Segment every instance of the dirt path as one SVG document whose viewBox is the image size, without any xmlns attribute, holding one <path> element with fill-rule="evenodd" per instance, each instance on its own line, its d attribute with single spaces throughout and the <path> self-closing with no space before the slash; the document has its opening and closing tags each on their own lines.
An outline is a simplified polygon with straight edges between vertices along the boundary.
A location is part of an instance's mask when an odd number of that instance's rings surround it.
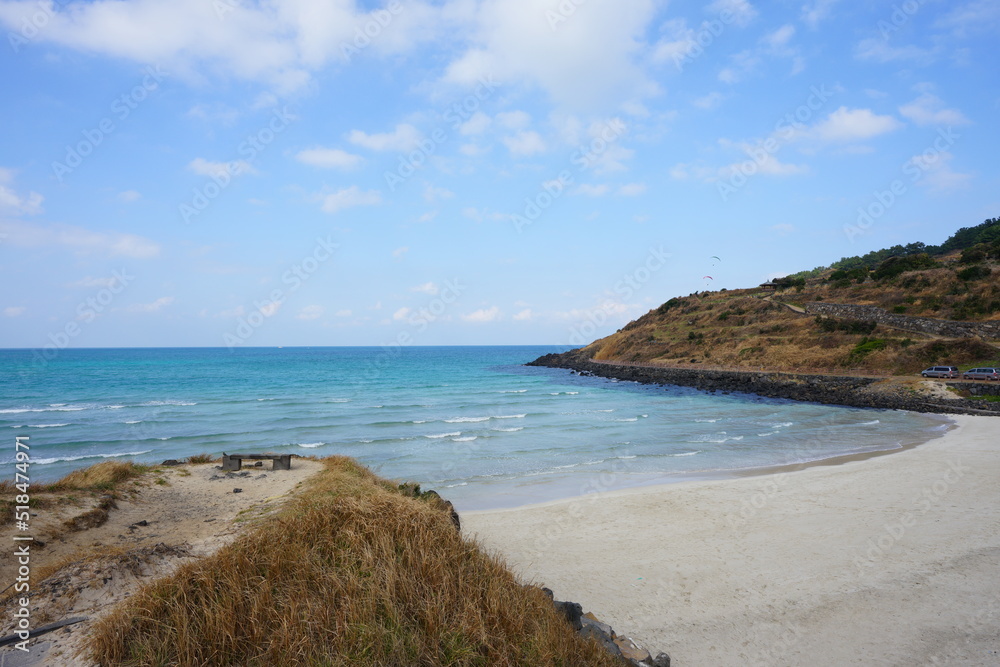
<svg viewBox="0 0 1000 667">
<path fill-rule="evenodd" d="M 97 501 L 37 510 L 31 524 L 31 534 L 45 546 L 32 545 L 31 570 L 43 577 L 46 569 L 60 565 L 58 572 L 42 581 L 31 580 L 31 625 L 35 627 L 70 617 L 86 616 L 89 621 L 69 626 L 32 640 L 30 654 L 8 649 L 0 652 L 0 665 L 44 665 L 48 667 L 89 664 L 74 656 L 93 621 L 142 585 L 167 574 L 183 563 L 208 555 L 232 541 L 252 520 L 278 508 L 301 482 L 322 468 L 319 462 L 296 458 L 289 472 L 252 467 L 237 473 L 223 473 L 216 463 L 159 468 L 136 485 L 131 498 L 117 501 L 104 524 L 84 530 L 67 532 L 64 521 L 89 510 Z M 11 583 L 16 575 L 17 559 L 5 556 L 0 566 L 0 581 Z M 11 599 L 5 601 L 4 625 L 0 626 L 0 635 L 12 633 Z"/>
</svg>

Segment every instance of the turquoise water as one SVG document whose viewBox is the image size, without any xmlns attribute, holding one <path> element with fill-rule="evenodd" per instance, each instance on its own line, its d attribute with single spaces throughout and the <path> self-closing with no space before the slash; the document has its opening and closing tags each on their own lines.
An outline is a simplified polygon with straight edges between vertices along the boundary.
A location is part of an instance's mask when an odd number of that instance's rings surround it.
<svg viewBox="0 0 1000 667">
<path fill-rule="evenodd" d="M 30 436 L 33 480 L 48 481 L 110 457 L 153 463 L 203 452 L 271 451 L 313 455 L 345 454 L 356 458 L 385 477 L 414 480 L 439 491 L 462 509 L 504 507 L 647 483 L 724 476 L 737 470 L 818 460 L 844 454 L 893 449 L 935 437 L 948 428 L 948 420 L 934 415 L 837 407 L 742 395 L 708 394 L 685 388 L 652 386 L 575 376 L 564 370 L 523 367 L 524 363 L 561 347 L 312 348 L 63 350 L 49 361 L 28 350 L 0 350 L 0 432 L 10 434 L 0 454 L 0 468 L 13 476 L 14 435 Z"/>
</svg>

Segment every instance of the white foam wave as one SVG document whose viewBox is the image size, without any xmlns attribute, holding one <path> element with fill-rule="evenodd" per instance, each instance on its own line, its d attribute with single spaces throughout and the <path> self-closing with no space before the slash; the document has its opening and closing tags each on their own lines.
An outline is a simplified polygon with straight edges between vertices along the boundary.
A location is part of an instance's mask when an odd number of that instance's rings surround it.
<svg viewBox="0 0 1000 667">
<path fill-rule="evenodd" d="M 333 398 L 335 399 L 331 399 L 327 402 L 336 403 L 343 403 L 350 402 L 351 399 L 343 398 Z"/>
<path fill-rule="evenodd" d="M 432 420 L 415 420 L 410 423 L 417 424 L 422 424 Z"/>
<path fill-rule="evenodd" d="M 516 432 L 524 429 L 524 427 L 520 427 L 504 428 L 497 427 L 490 430 L 501 432 Z"/>
<path fill-rule="evenodd" d="M 454 484 L 446 485 L 445 488 L 451 488 L 465 486 L 469 484 L 466 482 L 461 482 Z"/>
<path fill-rule="evenodd" d="M 452 441 L 455 442 L 464 442 L 477 440 L 478 436 L 468 436 L 466 437 L 461 437 L 453 438 Z"/>
<path fill-rule="evenodd" d="M 456 437 L 461 435 L 461 431 L 457 432 L 452 432 L 440 434 L 432 434 L 423 436 L 426 438 L 433 439 L 437 439 L 449 437 Z"/>
<path fill-rule="evenodd" d="M 48 407 L 44 408 L 20 408 L 0 409 L 0 414 L 14 414 L 27 413 L 50 412 L 82 411 L 88 409 L 83 407 Z"/>
<path fill-rule="evenodd" d="M 192 406 L 197 405 L 198 402 L 174 400 L 165 400 L 163 401 L 156 400 L 152 401 L 148 401 L 139 405 L 145 407 L 170 406 Z"/>
<path fill-rule="evenodd" d="M 105 409 L 122 409 L 126 407 L 127 406 L 117 404 L 113 405 L 104 406 Z"/>
<path fill-rule="evenodd" d="M 91 458 L 112 458 L 130 456 L 137 456 L 151 452 L 153 450 L 144 450 L 140 451 L 116 453 L 112 454 L 95 454 L 65 457 L 44 458 L 34 459 L 32 463 L 41 465 L 59 462 L 64 462 L 81 460 Z"/>
<path fill-rule="evenodd" d="M 68 423 L 56 423 L 52 424 L 45 424 L 27 425 L 15 426 L 12 428 L 50 428 L 68 426 Z"/>
<path fill-rule="evenodd" d="M 696 417 L 695 422 L 706 423 L 714 423 L 718 421 L 718 418 L 714 419 L 707 419 L 697 418 Z"/>
<path fill-rule="evenodd" d="M 637 417 L 633 417 L 629 418 L 622 418 L 616 419 L 613 421 L 620 422 L 637 422 L 639 418 Z"/>
<path fill-rule="evenodd" d="M 577 395 L 580 393 L 576 391 L 570 391 L 568 392 L 564 392 L 565 394 L 570 395 Z"/>
<path fill-rule="evenodd" d="M 135 424 L 142 423 L 142 420 L 129 420 L 131 421 L 126 421 L 123 423 L 128 424 Z"/>
<path fill-rule="evenodd" d="M 794 425 L 793 424 L 793 422 L 784 422 L 772 425 L 772 428 L 782 428 L 790 426 Z"/>
<path fill-rule="evenodd" d="M 757 436 L 760 437 L 765 437 L 776 434 L 778 432 L 776 431 L 772 431 L 770 432 L 762 433 L 758 433 Z"/>
<path fill-rule="evenodd" d="M 880 424 L 880 419 L 876 419 L 871 421 L 865 422 L 858 424 L 859 426 L 863 426 L 876 425 Z"/>
<path fill-rule="evenodd" d="M 326 443 L 320 442 L 315 443 L 297 443 L 299 447 L 306 448 L 315 448 L 323 446 Z"/>
<path fill-rule="evenodd" d="M 521 413 L 523 414 L 505 415 L 495 416 L 494 419 L 513 419 L 522 418 L 526 417 L 526 413 Z"/>
<path fill-rule="evenodd" d="M 697 454 L 700 453 L 700 450 L 696 450 L 696 451 L 680 453 L 671 455 L 673 457 L 681 457 L 692 456 Z"/>
<path fill-rule="evenodd" d="M 446 423 L 471 423 L 487 421 L 491 418 L 487 416 L 485 417 L 461 417 L 442 420 Z"/>
<path fill-rule="evenodd" d="M 498 393 L 523 393 L 527 392 L 527 389 L 520 389 L 518 390 L 503 390 Z"/>
</svg>

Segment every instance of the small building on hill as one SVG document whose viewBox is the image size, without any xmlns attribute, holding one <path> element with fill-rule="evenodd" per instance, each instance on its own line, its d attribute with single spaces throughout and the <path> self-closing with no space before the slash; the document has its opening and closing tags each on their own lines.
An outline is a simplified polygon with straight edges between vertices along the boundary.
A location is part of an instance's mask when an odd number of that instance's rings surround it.
<svg viewBox="0 0 1000 667">
<path fill-rule="evenodd" d="M 773 281 L 769 281 L 764 283 L 760 284 L 760 288 L 765 291 L 774 291 L 778 285 Z"/>
</svg>

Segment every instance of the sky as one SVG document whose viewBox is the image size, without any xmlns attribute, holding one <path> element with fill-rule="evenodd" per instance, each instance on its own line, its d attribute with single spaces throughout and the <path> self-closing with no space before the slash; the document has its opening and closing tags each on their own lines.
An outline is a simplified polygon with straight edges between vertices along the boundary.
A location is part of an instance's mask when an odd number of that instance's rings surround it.
<svg viewBox="0 0 1000 667">
<path fill-rule="evenodd" d="M 646 0 L 485 0 L 357 2 L 350 0 L 188 0 L 0 1 L 2 101 L 0 108 L 0 346 L 57 351 L 77 347 L 581 344 L 610 333 L 670 298 L 703 290 L 754 286 L 768 279 L 903 242 L 940 243 L 957 229 L 1000 215 L 1000 69 L 995 66 L 1000 4 L 992 0 L 852 3 L 837 0 L 673 2 Z"/>
</svg>

